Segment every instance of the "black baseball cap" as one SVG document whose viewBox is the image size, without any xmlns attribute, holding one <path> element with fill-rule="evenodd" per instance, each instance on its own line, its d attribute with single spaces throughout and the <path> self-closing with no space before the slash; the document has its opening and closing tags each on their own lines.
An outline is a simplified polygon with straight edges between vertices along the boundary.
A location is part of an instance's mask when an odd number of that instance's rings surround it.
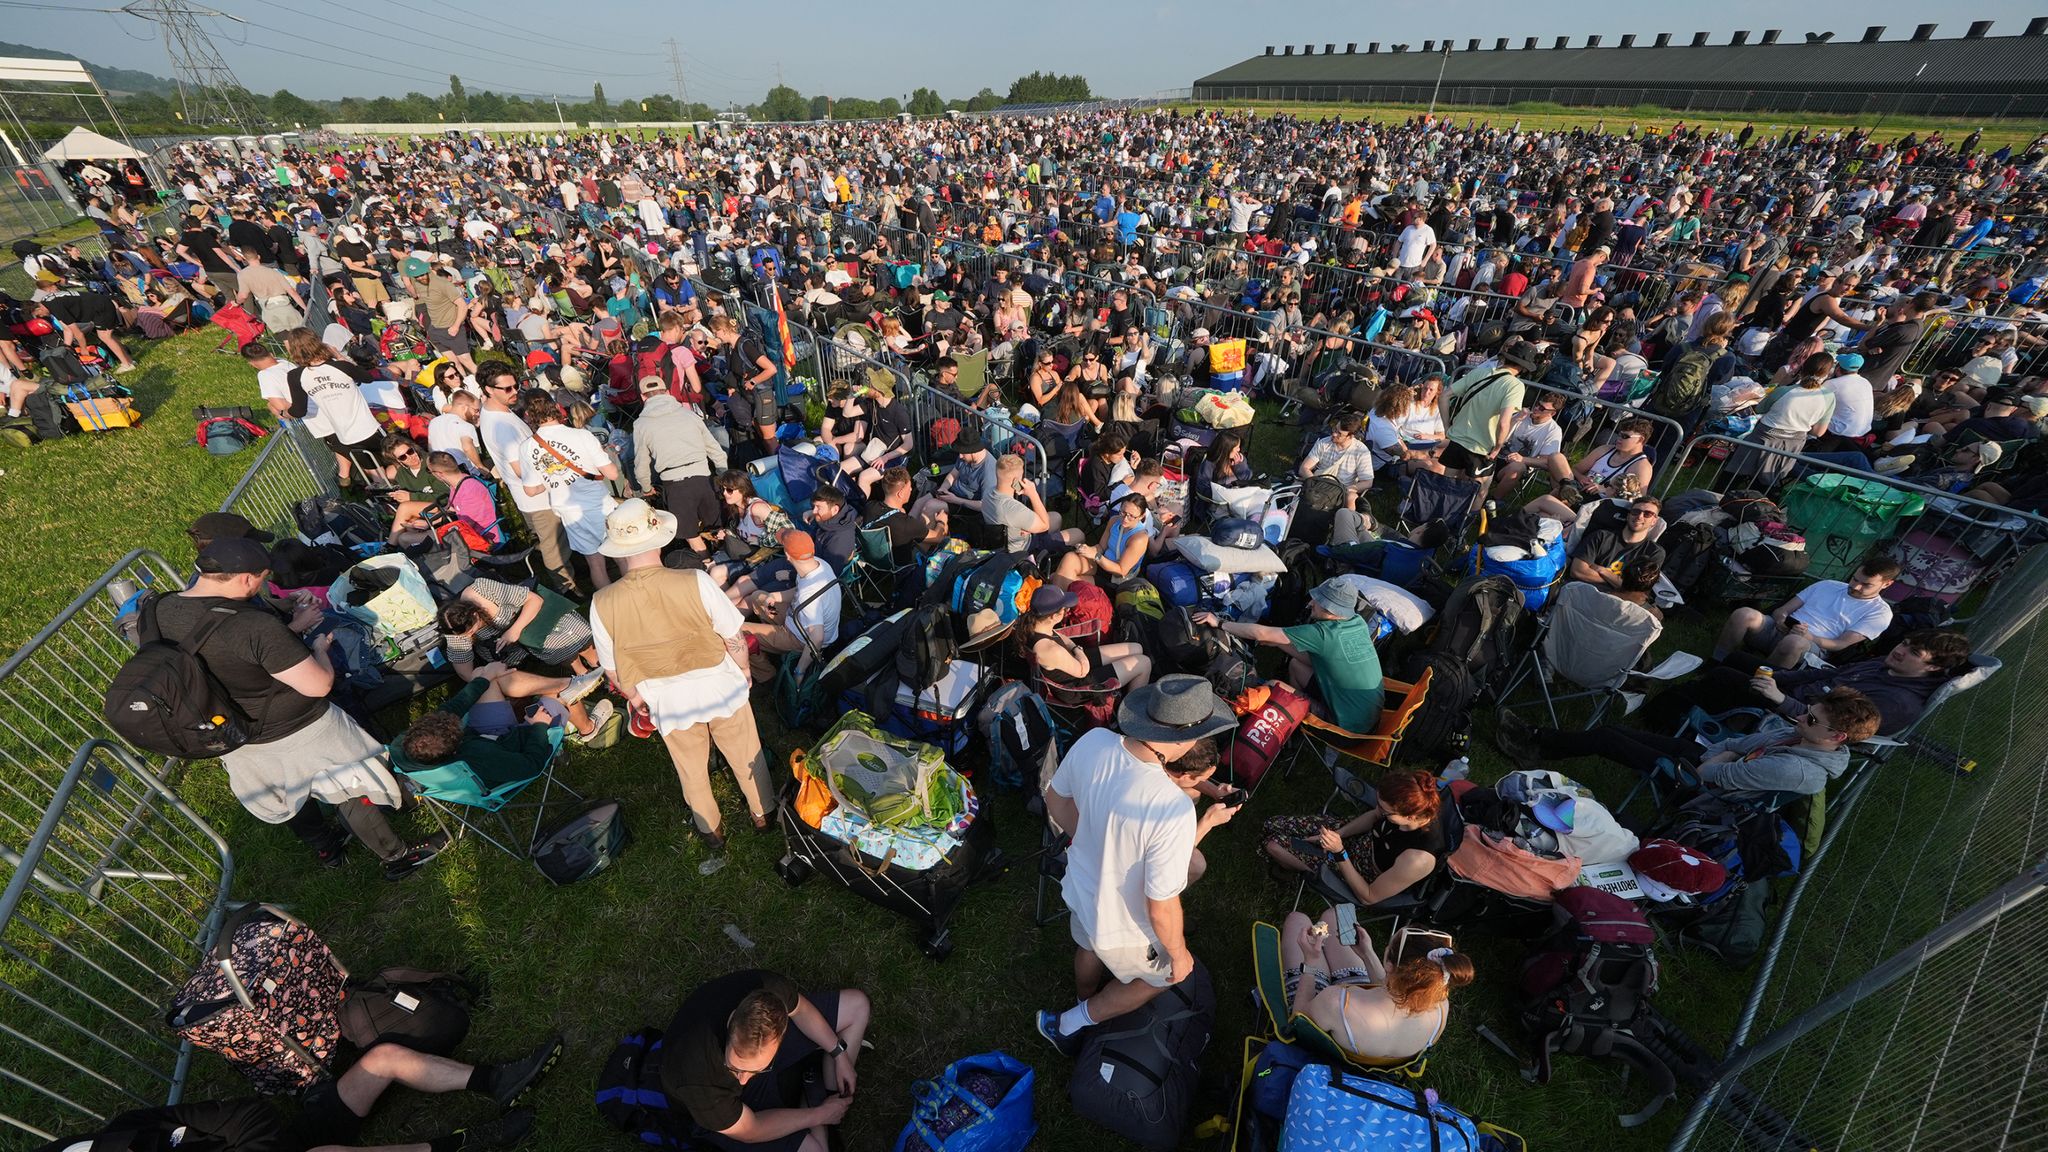
<svg viewBox="0 0 2048 1152">
<path fill-rule="evenodd" d="M 268 551 L 257 541 L 244 537 L 226 537 L 211 541 L 199 553 L 197 566 L 200 572 L 213 575 L 238 574 L 258 574 L 271 570 L 272 564 Z"/>
<path fill-rule="evenodd" d="M 245 518 L 237 514 L 224 512 L 215 512 L 202 515 L 195 520 L 188 529 L 188 535 L 195 540 L 210 541 L 234 538 L 245 538 L 267 544 L 275 539 L 272 533 L 257 528 Z"/>
</svg>

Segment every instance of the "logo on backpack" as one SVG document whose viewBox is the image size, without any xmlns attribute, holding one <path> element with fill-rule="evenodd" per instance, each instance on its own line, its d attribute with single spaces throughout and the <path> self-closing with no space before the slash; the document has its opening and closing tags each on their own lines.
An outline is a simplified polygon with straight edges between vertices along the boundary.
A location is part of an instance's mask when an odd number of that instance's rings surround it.
<svg viewBox="0 0 2048 1152">
<path fill-rule="evenodd" d="M 178 759 L 193 760 L 216 758 L 245 744 L 251 739 L 253 726 L 197 653 L 209 638 L 239 612 L 235 609 L 215 605 L 197 630 L 182 643 L 164 639 L 156 623 L 158 597 L 147 593 L 136 605 L 141 645 L 116 674 L 103 701 L 103 716 L 117 735 L 134 747 Z"/>
</svg>

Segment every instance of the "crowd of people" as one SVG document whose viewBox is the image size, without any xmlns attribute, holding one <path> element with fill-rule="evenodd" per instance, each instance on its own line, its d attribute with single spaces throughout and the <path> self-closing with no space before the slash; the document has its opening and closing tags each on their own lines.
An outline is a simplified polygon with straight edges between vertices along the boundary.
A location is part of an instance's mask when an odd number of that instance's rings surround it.
<svg viewBox="0 0 2048 1152">
<path fill-rule="evenodd" d="M 1548 130 L 1419 117 L 1394 123 L 1117 110 L 1042 117 L 749 127 L 712 136 L 588 134 L 359 144 L 248 161 L 188 145 L 172 167 L 190 208 L 178 229 L 141 236 L 112 188 L 110 252 L 27 251 L 34 298 L 2 300 L 15 326 L 0 351 L 11 416 L 39 388 L 38 343 L 104 347 L 127 370 L 126 333 L 160 335 L 239 307 L 269 330 L 242 345 L 257 399 L 325 444 L 345 495 L 376 509 L 382 545 L 404 552 L 454 532 L 481 556 L 533 547 L 537 581 L 483 574 L 439 607 L 436 626 L 460 692 L 398 737 L 403 761 L 514 775 L 549 756 L 551 728 L 597 755 L 627 732 L 664 743 L 705 850 L 722 853 L 729 828 L 710 779 L 715 744 L 756 829 L 769 829 L 777 797 L 754 705 L 780 676 L 798 680 L 966 548 L 1022 554 L 1043 582 L 1019 609 L 1016 647 L 1032 685 L 1105 703 L 1042 784 L 1046 816 L 1065 837 L 1076 987 L 1035 1021 L 1059 1053 L 1188 976 L 1196 961 L 1180 896 L 1208 867 L 1201 847 L 1249 798 L 1216 776 L 1237 715 L 1209 680 L 1147 646 L 1069 627 L 1096 600 L 1123 599 L 1194 536 L 1228 546 L 1243 526 L 1216 503 L 1259 478 L 1250 424 L 1191 451 L 1176 441 L 1178 389 L 1253 390 L 1301 403 L 1310 425 L 1280 479 L 1334 485 L 1329 544 L 1394 538 L 1457 549 L 1456 528 L 1396 523 L 1405 486 L 1439 476 L 1570 541 L 1562 579 L 1661 614 L 1663 487 L 1687 436 L 1748 413 L 1743 486 L 1778 491 L 1796 455 L 2031 514 L 2048 507 L 2035 445 L 2048 418 L 2044 149 L 1852 131 Z M 1887 596 L 1900 563 L 1874 553 L 1848 575 L 1727 616 L 1704 674 L 1666 690 L 1625 723 L 1579 732 L 1535 727 L 1504 709 L 1496 737 L 1522 769 L 1597 756 L 1750 806 L 1817 795 L 1848 769 L 1857 742 L 1905 729 L 1972 654 L 1954 630 L 1900 627 Z M 314 596 L 283 583 L 271 533 L 228 513 L 192 525 L 199 576 L 155 609 L 162 635 L 193 647 L 247 715 L 254 736 L 223 759 L 234 795 L 262 822 L 290 827 L 325 867 L 345 867 L 352 837 L 399 882 L 448 849 L 444 835 L 410 841 L 391 826 L 406 788 L 367 722 L 336 704 L 335 639 Z M 851 1102 L 871 1005 L 859 990 L 814 993 L 775 973 L 743 971 L 692 992 L 671 1030 L 661 1083 L 714 1146 L 819 1151 Z M 1354 573 L 1316 582 L 1286 618 L 1200 606 L 1191 623 L 1271 656 L 1257 662 L 1338 730 L 1369 733 L 1382 715 L 1389 645 L 1417 644 L 1441 598 Z M 1390 769 L 1364 791 L 1361 813 L 1271 816 L 1256 840 L 1274 869 L 1335 877 L 1331 900 L 1371 913 L 1443 876 L 1461 780 Z M 1282 927 L 1289 997 L 1361 1062 L 1408 1060 L 1439 1038 L 1473 961 L 1451 950 L 1388 967 L 1369 942 L 1337 942 L 1337 911 Z M 372 1049 L 337 1083 L 338 1102 L 359 1119 L 387 1084 L 486 1091 L 510 1107 L 538 1073 L 412 1060 Z M 859 345 L 872 371 L 833 373 L 804 397 L 778 316 Z M 805 505 L 784 503 L 747 466 L 797 444 L 820 464 Z M 1782 720 L 1705 746 L 1680 728 L 1693 713 L 1752 707 Z M 823 1053 L 827 1097 L 793 1106 L 778 1075 Z M 421 1144 L 432 1152 L 513 1142 L 518 1123 Z M 1591 401 L 1623 412 L 1570 458 Z M 1242 373 L 1214 349 L 1246 341 Z M 888 576 L 876 606 L 859 578 Z"/>
</svg>

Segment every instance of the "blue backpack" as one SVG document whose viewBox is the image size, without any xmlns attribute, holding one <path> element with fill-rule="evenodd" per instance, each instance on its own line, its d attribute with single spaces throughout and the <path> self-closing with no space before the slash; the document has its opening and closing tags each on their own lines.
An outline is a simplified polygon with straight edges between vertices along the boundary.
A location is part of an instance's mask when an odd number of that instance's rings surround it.
<svg viewBox="0 0 2048 1152">
<path fill-rule="evenodd" d="M 999 687 L 984 707 L 990 777 L 1001 787 L 1013 790 L 1036 789 L 1038 781 L 1047 777 L 1047 764 L 1056 765 L 1058 756 L 1056 741 L 1057 726 L 1044 700 L 1019 681 Z"/>
<path fill-rule="evenodd" d="M 687 1115 L 675 1110 L 661 1088 L 660 1074 L 663 1033 L 659 1028 L 646 1027 L 622 1037 L 607 1060 L 597 1082 L 595 1105 L 600 1117 L 641 1144 L 653 1148 L 683 1150 L 698 1146 L 689 1136 L 692 1127 Z"/>
</svg>

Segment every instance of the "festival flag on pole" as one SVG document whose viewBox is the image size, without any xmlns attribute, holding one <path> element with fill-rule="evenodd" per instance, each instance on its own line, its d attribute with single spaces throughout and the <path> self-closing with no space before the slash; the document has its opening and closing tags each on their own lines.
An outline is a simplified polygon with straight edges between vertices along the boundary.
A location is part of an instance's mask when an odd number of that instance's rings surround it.
<svg viewBox="0 0 2048 1152">
<path fill-rule="evenodd" d="M 796 358 L 791 334 L 781 296 L 779 282 L 770 281 L 770 295 L 777 321 L 777 328 L 783 356 L 783 366 L 788 373 L 794 374 Z"/>
</svg>

